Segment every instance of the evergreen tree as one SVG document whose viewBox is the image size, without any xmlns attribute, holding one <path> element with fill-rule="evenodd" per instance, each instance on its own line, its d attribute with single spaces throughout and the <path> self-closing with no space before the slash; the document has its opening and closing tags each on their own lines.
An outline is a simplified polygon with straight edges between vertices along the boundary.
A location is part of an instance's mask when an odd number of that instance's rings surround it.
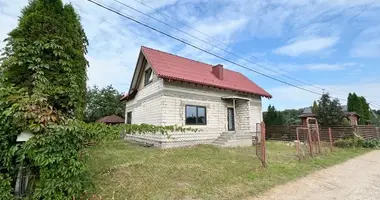
<svg viewBox="0 0 380 200">
<path fill-rule="evenodd" d="M 331 99 L 328 93 L 327 94 L 323 94 L 319 101 L 318 102 L 318 107 L 317 118 L 320 124 L 327 127 L 329 126 L 338 125 L 342 124 L 343 116 L 343 111 L 342 111 L 340 103 L 338 99 L 331 100 Z"/>
<path fill-rule="evenodd" d="M 27 7 L 24 8 L 17 27 L 9 33 L 9 37 L 5 40 L 6 44 L 3 55 L 0 71 L 3 84 L 8 84 L 25 89 L 32 95 L 32 94 L 47 98 L 50 105 L 66 114 L 70 117 L 82 118 L 85 106 L 86 76 L 87 61 L 85 57 L 88 43 L 78 15 L 70 4 L 64 5 L 61 0 L 32 0 Z"/>
<path fill-rule="evenodd" d="M 366 97 L 361 96 L 357 96 L 356 93 L 351 94 L 351 92 L 348 97 L 348 101 L 347 105 L 349 113 L 350 112 L 356 112 L 360 117 L 360 124 L 364 124 L 371 119 L 370 107 L 365 98 Z"/>
<path fill-rule="evenodd" d="M 273 106 L 269 105 L 268 108 L 267 112 L 264 113 L 264 121 L 266 125 L 282 125 L 286 122 L 284 122 L 284 118 L 281 112 L 280 111 L 276 111 L 276 108 Z"/>
<path fill-rule="evenodd" d="M 362 124 L 366 124 L 367 122 L 371 120 L 371 116 L 370 109 L 369 105 L 366 100 L 362 95 L 360 98 L 359 96 L 360 101 L 361 111 L 361 113 L 359 114 L 361 117 L 360 123 Z"/>
<path fill-rule="evenodd" d="M 354 105 L 352 93 L 349 93 L 347 100 L 347 111 L 352 112 L 354 111 L 352 111 L 353 109 L 353 103 Z"/>
<path fill-rule="evenodd" d="M 313 102 L 312 110 L 313 114 L 317 114 L 318 110 L 318 105 L 316 101 Z"/>
</svg>

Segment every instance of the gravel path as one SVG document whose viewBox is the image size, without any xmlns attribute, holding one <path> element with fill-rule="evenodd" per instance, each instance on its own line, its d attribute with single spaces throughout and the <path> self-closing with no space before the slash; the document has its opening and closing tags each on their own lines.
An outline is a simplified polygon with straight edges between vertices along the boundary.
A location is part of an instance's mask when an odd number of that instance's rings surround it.
<svg viewBox="0 0 380 200">
<path fill-rule="evenodd" d="M 274 188 L 265 193 L 261 196 L 252 198 L 250 199 L 271 200 L 380 200 L 380 150 L 376 150 L 363 155 L 340 164 L 314 173 L 298 180 Z"/>
</svg>

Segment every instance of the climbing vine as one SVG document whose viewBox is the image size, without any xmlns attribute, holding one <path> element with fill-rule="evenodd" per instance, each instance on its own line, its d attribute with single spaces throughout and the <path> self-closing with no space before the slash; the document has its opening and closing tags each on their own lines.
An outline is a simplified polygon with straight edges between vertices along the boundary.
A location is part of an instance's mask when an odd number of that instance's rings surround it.
<svg viewBox="0 0 380 200">
<path fill-rule="evenodd" d="M 19 167 L 26 164 L 33 170 L 35 176 L 30 181 L 34 183 L 29 198 L 36 199 L 67 199 L 80 198 L 92 185 L 86 163 L 88 156 L 86 146 L 95 145 L 104 141 L 118 139 L 121 134 L 140 134 L 145 133 L 162 134 L 167 135 L 171 132 L 198 131 L 196 129 L 186 128 L 175 126 L 157 126 L 145 124 L 137 125 L 127 125 L 127 124 L 112 126 L 100 123 L 95 123 L 89 124 L 79 120 L 68 118 L 58 110 L 48 104 L 47 99 L 40 95 L 30 95 L 22 89 L 18 90 L 14 87 L 0 87 L 0 121 L 4 124 L 0 128 L 1 147 L 0 150 L 1 166 L 0 189 L 0 199 L 10 199 L 12 195 Z M 32 132 L 34 136 L 24 144 L 16 143 L 16 136 L 22 132 Z"/>
<path fill-rule="evenodd" d="M 120 134 L 151 133 L 166 134 L 171 131 L 186 131 L 193 130 L 174 126 L 164 127 L 144 124 L 140 125 L 124 125 L 110 126 L 103 124 L 87 124 L 82 121 L 85 102 L 87 61 L 85 57 L 88 43 L 78 15 L 70 4 L 64 5 L 61 0 L 31 0 L 28 5 L 22 10 L 18 26 L 10 32 L 0 62 L 0 200 L 13 199 L 20 169 L 27 169 L 28 184 L 27 193 L 27 199 L 52 199 L 56 200 L 67 199 L 78 199 L 91 187 L 92 183 L 89 179 L 86 163 L 87 155 L 86 147 L 100 142 L 119 138 Z M 33 136 L 25 143 L 17 142 L 17 138 L 22 132 Z"/>
</svg>

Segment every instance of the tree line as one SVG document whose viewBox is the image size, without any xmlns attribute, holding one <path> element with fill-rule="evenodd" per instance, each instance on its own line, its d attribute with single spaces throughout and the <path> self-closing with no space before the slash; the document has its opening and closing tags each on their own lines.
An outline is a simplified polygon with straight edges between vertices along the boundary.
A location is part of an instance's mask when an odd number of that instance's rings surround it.
<svg viewBox="0 0 380 200">
<path fill-rule="evenodd" d="M 329 126 L 338 125 L 349 125 L 349 121 L 344 117 L 345 115 L 344 111 L 339 99 L 332 99 L 328 93 L 322 95 L 318 101 L 314 101 L 311 107 L 310 106 L 311 113 L 315 114 L 318 120 L 321 125 Z M 365 97 L 356 95 L 355 93 L 349 93 L 347 100 L 347 112 L 354 112 L 360 116 L 359 124 L 370 124 L 379 125 L 380 121 L 380 110 L 371 110 L 368 102 Z M 301 121 L 299 117 L 303 112 L 304 109 L 290 109 L 282 111 L 277 111 L 274 105 L 269 105 L 267 111 L 263 113 L 264 122 L 268 125 L 282 125 L 301 124 Z"/>
</svg>

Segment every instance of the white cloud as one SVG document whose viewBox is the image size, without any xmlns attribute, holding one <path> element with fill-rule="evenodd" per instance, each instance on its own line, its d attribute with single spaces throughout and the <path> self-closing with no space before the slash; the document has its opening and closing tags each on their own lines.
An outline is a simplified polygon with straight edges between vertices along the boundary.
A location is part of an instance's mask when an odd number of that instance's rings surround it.
<svg viewBox="0 0 380 200">
<path fill-rule="evenodd" d="M 341 64 L 311 64 L 305 65 L 306 68 L 310 70 L 317 71 L 334 71 L 343 70 L 350 66 L 354 66 L 357 64 L 355 63 L 345 63 Z"/>
<path fill-rule="evenodd" d="M 333 46 L 337 43 L 338 39 L 337 37 L 313 37 L 315 38 L 301 39 L 297 39 L 284 46 L 278 48 L 273 51 L 274 53 L 279 54 L 291 56 L 298 56 L 302 54 L 309 53 L 313 53 L 318 52 L 322 50 L 327 49 Z"/>
<path fill-rule="evenodd" d="M 379 40 L 380 32 L 380 26 L 374 26 L 364 30 L 357 36 L 353 42 L 353 47 L 350 52 L 350 54 L 354 57 L 359 57 L 368 58 L 375 57 L 380 58 L 380 38 Z"/>
<path fill-rule="evenodd" d="M 357 44 L 356 45 L 351 51 L 351 55 L 355 57 L 371 57 L 380 58 L 380 39 L 374 39 L 369 41 Z"/>
</svg>

